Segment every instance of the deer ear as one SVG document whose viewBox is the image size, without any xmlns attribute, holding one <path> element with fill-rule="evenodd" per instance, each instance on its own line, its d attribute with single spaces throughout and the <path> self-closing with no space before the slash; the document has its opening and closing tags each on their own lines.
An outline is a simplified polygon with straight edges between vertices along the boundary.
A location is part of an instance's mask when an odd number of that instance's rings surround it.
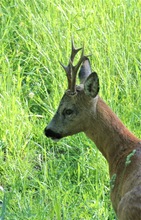
<svg viewBox="0 0 141 220">
<path fill-rule="evenodd" d="M 85 94 L 93 98 L 95 98 L 99 91 L 99 80 L 98 76 L 96 72 L 92 72 L 88 77 L 85 82 L 84 85 L 84 90 Z"/>
<path fill-rule="evenodd" d="M 89 59 L 86 57 L 85 58 L 85 59 L 82 64 L 79 72 L 79 76 L 80 84 L 84 84 L 84 83 L 87 78 L 91 73 L 91 67 Z"/>
</svg>

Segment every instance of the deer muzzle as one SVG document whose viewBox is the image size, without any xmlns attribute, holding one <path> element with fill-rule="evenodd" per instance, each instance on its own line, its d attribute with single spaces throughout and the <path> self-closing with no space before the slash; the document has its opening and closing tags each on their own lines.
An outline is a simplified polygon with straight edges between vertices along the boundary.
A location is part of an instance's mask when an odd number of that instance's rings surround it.
<svg viewBox="0 0 141 220">
<path fill-rule="evenodd" d="M 62 136 L 58 133 L 54 132 L 54 131 L 47 127 L 46 127 L 44 131 L 45 135 L 49 138 L 53 139 L 54 140 L 58 140 L 62 138 Z"/>
</svg>

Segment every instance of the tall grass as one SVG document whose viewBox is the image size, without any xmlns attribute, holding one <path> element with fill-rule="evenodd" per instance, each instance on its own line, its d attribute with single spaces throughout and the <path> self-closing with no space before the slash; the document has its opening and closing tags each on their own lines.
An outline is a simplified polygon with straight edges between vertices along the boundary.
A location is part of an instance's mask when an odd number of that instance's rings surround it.
<svg viewBox="0 0 141 220">
<path fill-rule="evenodd" d="M 1 54 L 0 59 L 1 63 L 0 82 L 0 194 L 0 220 L 24 220 L 28 219 L 37 220 L 93 220 L 112 220 L 116 218 L 112 208 L 109 196 L 110 192 L 108 170 L 107 163 L 95 146 L 82 133 L 72 137 L 66 138 L 57 143 L 51 141 L 44 137 L 43 130 L 53 115 L 66 86 L 65 74 L 59 65 L 58 60 L 66 64 L 70 53 L 70 40 L 72 35 L 79 48 L 84 42 L 86 54 L 92 54 L 91 59 L 93 70 L 97 71 L 100 79 L 100 94 L 127 126 L 132 131 L 141 139 L 141 124 L 140 120 L 141 110 L 141 40 L 140 36 L 141 30 L 141 2 L 137 0 L 110 0 L 88 1 L 82 0 L 78 1 L 66 0 L 29 0 L 1 0 Z"/>
</svg>

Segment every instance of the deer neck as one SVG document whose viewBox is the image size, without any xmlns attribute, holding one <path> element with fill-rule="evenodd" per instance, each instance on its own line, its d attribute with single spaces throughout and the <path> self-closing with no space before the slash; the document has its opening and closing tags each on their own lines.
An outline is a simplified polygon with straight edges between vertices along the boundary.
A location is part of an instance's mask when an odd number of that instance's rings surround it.
<svg viewBox="0 0 141 220">
<path fill-rule="evenodd" d="M 99 96 L 98 99 L 96 107 L 96 113 L 92 114 L 91 115 L 92 118 L 90 118 L 89 123 L 89 127 L 85 133 L 96 145 L 101 152 L 107 160 L 111 167 L 113 163 L 115 159 L 115 157 L 117 161 L 122 155 L 126 156 L 133 150 L 135 146 L 139 141 L 124 125 L 116 115 L 106 104 Z"/>
</svg>

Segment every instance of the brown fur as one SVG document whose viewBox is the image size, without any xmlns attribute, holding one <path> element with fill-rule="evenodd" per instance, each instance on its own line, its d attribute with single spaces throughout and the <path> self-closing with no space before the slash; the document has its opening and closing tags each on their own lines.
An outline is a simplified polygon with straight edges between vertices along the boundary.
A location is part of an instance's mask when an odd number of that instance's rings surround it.
<svg viewBox="0 0 141 220">
<path fill-rule="evenodd" d="M 79 88 L 80 91 L 73 97 L 67 94 L 65 94 L 61 102 L 56 115 L 48 126 L 48 128 L 52 128 L 55 132 L 58 131 L 62 137 L 74 134 L 82 131 L 95 143 L 98 148 L 102 153 L 107 160 L 109 164 L 109 169 L 110 177 L 112 182 L 111 193 L 111 198 L 113 207 L 117 215 L 120 220 L 131 220 L 129 219 L 137 220 L 141 220 L 141 141 L 132 134 L 123 124 L 116 115 L 105 103 L 98 95 L 95 99 L 88 99 L 83 90 Z M 75 107 L 79 105 L 79 109 L 77 113 L 76 118 L 69 123 L 63 122 L 63 118 L 61 118 L 61 113 L 65 107 L 73 104 Z M 113 177 L 115 177 L 113 181 Z"/>
<path fill-rule="evenodd" d="M 50 123 L 45 129 L 45 135 L 54 139 L 58 139 L 81 132 L 84 132 L 97 146 L 107 160 L 109 165 L 109 170 L 111 181 L 111 199 L 113 207 L 119 219 L 120 220 L 141 220 L 141 140 L 134 136 L 123 124 L 116 115 L 97 94 L 99 90 L 99 82 L 97 74 L 94 72 L 90 74 L 90 64 L 88 59 L 85 59 L 81 68 L 80 75 L 80 81 L 82 78 L 83 84 L 75 87 L 75 94 L 70 90 L 66 91 L 61 101 L 57 111 Z"/>
<path fill-rule="evenodd" d="M 132 134 L 123 124 L 107 105 L 103 101 L 103 100 L 99 98 L 97 104 L 97 108 L 96 115 L 89 125 L 91 129 L 85 132 L 88 137 L 92 139 L 107 160 L 109 164 L 109 169 L 111 180 L 114 175 L 115 179 L 113 183 L 111 190 L 111 198 L 114 209 L 118 216 L 120 220 L 141 220 L 141 141 Z"/>
</svg>

